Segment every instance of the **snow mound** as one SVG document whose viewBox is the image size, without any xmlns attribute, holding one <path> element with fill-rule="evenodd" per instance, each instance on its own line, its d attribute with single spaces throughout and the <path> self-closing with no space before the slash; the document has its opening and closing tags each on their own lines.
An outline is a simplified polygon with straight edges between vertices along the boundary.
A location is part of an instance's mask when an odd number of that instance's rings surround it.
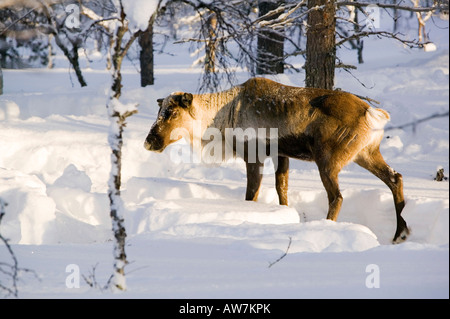
<svg viewBox="0 0 450 319">
<path fill-rule="evenodd" d="M 0 195 L 4 201 L 8 204 L 5 215 L 2 220 L 2 235 L 13 243 L 28 244 L 40 244 L 54 242 L 55 238 L 55 229 L 54 225 L 55 217 L 55 204 L 53 200 L 47 196 L 45 184 L 35 176 L 24 174 L 15 170 L 5 169 L 0 167 Z"/>
<path fill-rule="evenodd" d="M 171 229 L 180 225 L 201 224 L 214 224 L 239 225 L 243 223 L 268 224 L 278 225 L 282 224 L 299 223 L 299 218 L 295 209 L 281 206 L 269 205 L 245 201 L 213 200 L 204 200 L 200 203 L 195 199 L 184 199 L 182 200 L 158 201 L 153 203 L 145 212 L 146 218 L 139 220 L 140 223 L 133 228 L 137 228 L 137 233 L 146 230 L 150 231 L 157 230 L 165 230 L 171 232 Z"/>
<path fill-rule="evenodd" d="M 323 220 L 301 223 L 298 213 L 294 208 L 246 201 L 217 199 L 204 199 L 200 202 L 195 199 L 181 199 L 177 200 L 156 200 L 145 209 L 137 209 L 126 217 L 128 231 L 133 234 L 143 234 L 148 233 L 165 238 L 184 238 L 188 239 L 203 238 L 209 238 L 247 242 L 252 246 L 259 249 L 285 249 L 290 237 L 292 241 L 289 252 L 323 252 L 360 251 L 369 249 L 379 245 L 376 235 L 365 226 L 349 223 L 339 223 Z"/>
<path fill-rule="evenodd" d="M 85 172 L 78 170 L 72 163 L 64 171 L 63 175 L 56 180 L 53 184 L 48 186 L 47 191 L 48 196 L 53 199 L 56 205 L 56 228 L 58 235 L 58 242 L 69 242 L 84 243 L 107 240 L 110 236 L 106 232 L 106 226 L 109 222 L 108 211 L 108 201 L 106 195 L 102 194 L 91 192 L 91 188 L 92 182 Z M 71 229 L 76 231 L 70 231 Z"/>
<path fill-rule="evenodd" d="M 225 240 L 244 242 L 257 249 L 289 251 L 289 253 L 308 252 L 354 252 L 367 250 L 376 247 L 380 245 L 375 235 L 365 226 L 349 223 L 338 223 L 327 220 L 318 221 L 303 223 L 293 223 L 281 226 L 272 224 L 264 224 L 245 222 L 231 227 L 223 223 L 203 224 L 192 223 L 174 226 L 168 229 L 164 234 L 181 238 L 189 239 L 196 238 L 211 238 Z"/>
<path fill-rule="evenodd" d="M 20 109 L 18 105 L 13 101 L 7 100 L 1 100 L 0 98 L 0 121 L 5 120 L 9 120 L 18 119 L 20 115 Z"/>
</svg>

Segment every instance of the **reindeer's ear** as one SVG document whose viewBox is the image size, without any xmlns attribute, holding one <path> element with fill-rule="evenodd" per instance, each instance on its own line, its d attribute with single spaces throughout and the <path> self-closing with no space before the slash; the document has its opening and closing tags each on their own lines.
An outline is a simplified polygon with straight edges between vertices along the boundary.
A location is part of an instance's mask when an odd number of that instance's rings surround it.
<svg viewBox="0 0 450 319">
<path fill-rule="evenodd" d="M 181 106 L 188 108 L 191 106 L 193 99 L 193 95 L 190 93 L 183 93 L 183 95 L 181 97 Z"/>
<path fill-rule="evenodd" d="M 161 99 L 157 99 L 158 106 L 161 108 L 162 106 L 162 104 L 164 100 L 163 98 L 159 98 Z"/>
</svg>

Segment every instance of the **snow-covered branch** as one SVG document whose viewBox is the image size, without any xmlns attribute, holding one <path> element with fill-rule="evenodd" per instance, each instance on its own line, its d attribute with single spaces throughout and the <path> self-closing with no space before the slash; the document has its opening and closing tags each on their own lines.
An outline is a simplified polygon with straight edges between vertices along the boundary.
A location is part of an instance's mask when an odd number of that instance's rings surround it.
<svg viewBox="0 0 450 319">
<path fill-rule="evenodd" d="M 293 5 L 294 4 L 289 5 L 281 6 L 274 10 L 269 11 L 268 13 L 260 17 L 254 21 L 254 23 L 259 24 L 261 27 L 270 25 L 271 24 L 279 24 L 287 21 L 287 18 L 293 14 L 293 13 L 299 9 L 304 6 L 306 6 L 307 0 L 303 0 L 298 3 L 299 4 Z M 270 18 L 279 14 L 279 17 L 274 19 L 268 19 Z M 288 10 L 286 13 L 284 11 Z M 288 8 L 293 7 L 290 9 Z"/>
<path fill-rule="evenodd" d="M 108 17 L 104 17 L 99 15 L 89 8 L 84 5 L 81 5 L 81 9 L 80 13 L 85 16 L 91 20 L 92 20 L 91 25 L 97 24 L 102 26 L 103 27 L 107 30 L 111 30 L 111 21 L 119 18 L 115 16 Z M 90 25 L 90 27 L 88 29 L 92 27 Z"/>
</svg>

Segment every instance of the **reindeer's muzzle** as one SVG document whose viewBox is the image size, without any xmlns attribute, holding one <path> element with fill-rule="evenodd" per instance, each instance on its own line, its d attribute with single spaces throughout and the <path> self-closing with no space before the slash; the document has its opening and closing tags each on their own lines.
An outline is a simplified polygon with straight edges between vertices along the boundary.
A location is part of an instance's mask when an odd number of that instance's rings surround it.
<svg viewBox="0 0 450 319">
<path fill-rule="evenodd" d="M 151 133 L 153 132 L 150 132 L 147 137 L 144 143 L 144 148 L 150 151 L 161 153 L 164 149 L 165 148 L 163 139 L 158 135 L 154 134 Z"/>
</svg>

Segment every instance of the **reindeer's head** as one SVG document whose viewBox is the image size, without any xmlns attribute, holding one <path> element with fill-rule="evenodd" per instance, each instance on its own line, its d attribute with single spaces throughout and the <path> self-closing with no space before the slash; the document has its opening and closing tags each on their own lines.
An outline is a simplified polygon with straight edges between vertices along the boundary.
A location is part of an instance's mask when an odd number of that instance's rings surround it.
<svg viewBox="0 0 450 319">
<path fill-rule="evenodd" d="M 158 99 L 157 101 L 160 108 L 156 121 L 152 126 L 148 135 L 144 143 L 145 148 L 150 151 L 161 152 L 169 145 L 181 139 L 184 135 L 180 134 L 172 134 L 177 131 L 175 129 L 184 128 L 191 134 L 193 117 L 192 116 L 192 107 L 193 95 L 189 93 L 177 92 L 163 99 Z"/>
</svg>

